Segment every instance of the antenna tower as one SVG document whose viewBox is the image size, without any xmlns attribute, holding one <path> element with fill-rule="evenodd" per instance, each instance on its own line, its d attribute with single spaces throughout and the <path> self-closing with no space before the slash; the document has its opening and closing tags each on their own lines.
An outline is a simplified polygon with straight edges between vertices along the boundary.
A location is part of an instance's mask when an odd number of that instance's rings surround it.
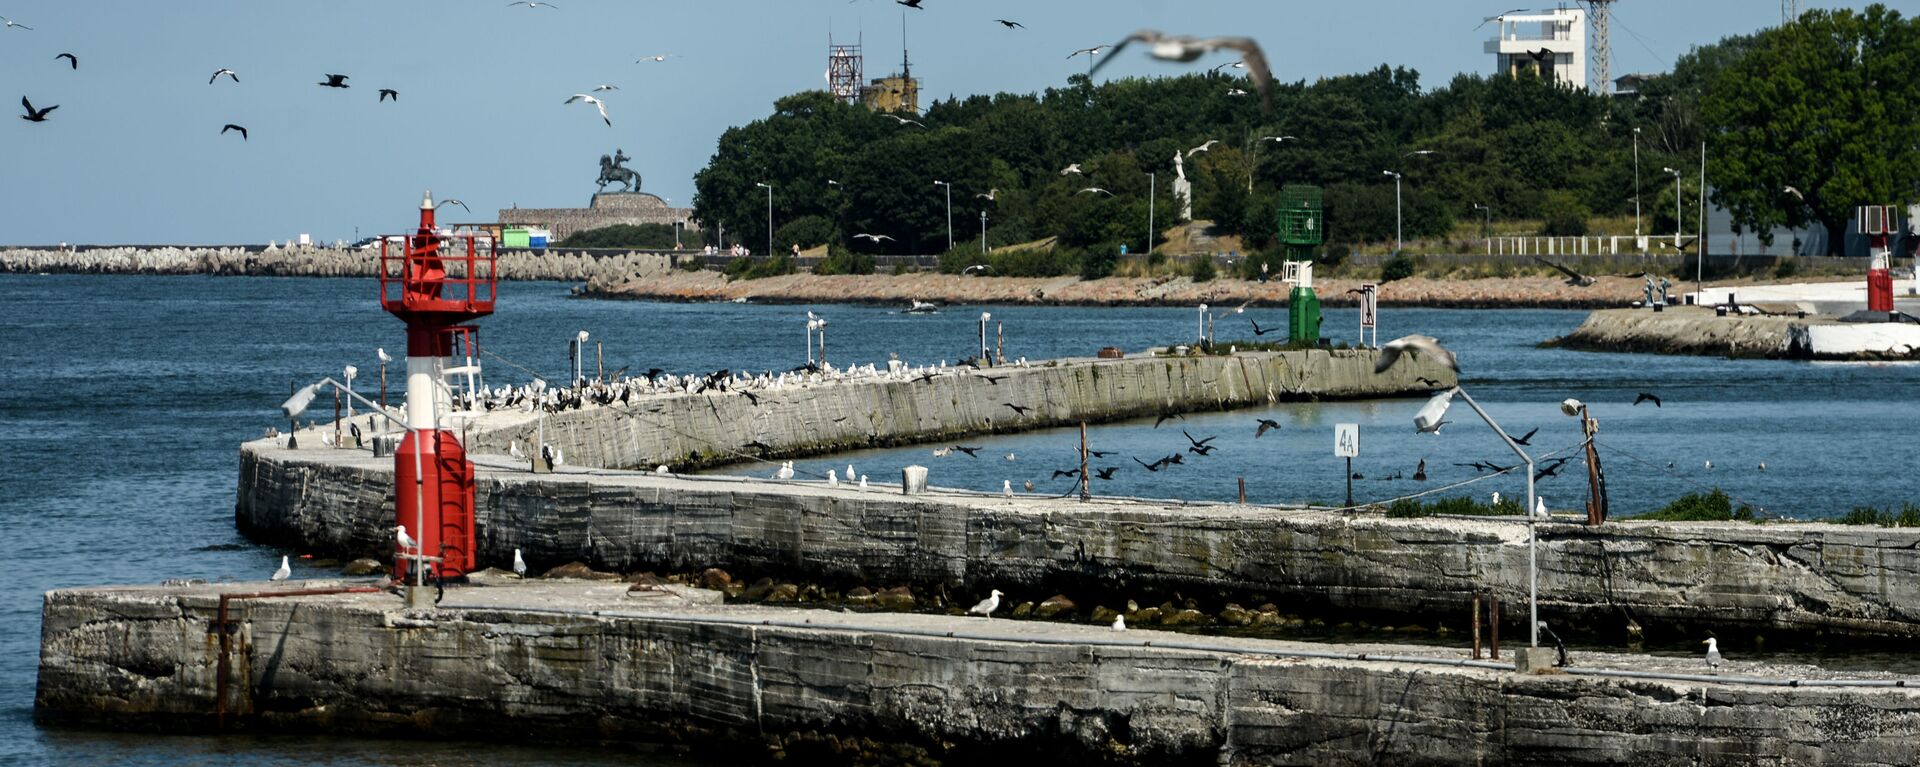
<svg viewBox="0 0 1920 767">
<path fill-rule="evenodd" d="M 1799 14 L 1797 0 L 1782 0 L 1781 4 L 1782 22 L 1783 26 L 1790 24 L 1798 18 Z"/>
<path fill-rule="evenodd" d="M 1593 54 L 1592 70 L 1594 75 L 1593 86 L 1596 93 L 1603 95 L 1610 93 L 1613 85 L 1610 75 L 1611 50 L 1610 45 L 1611 5 L 1617 0 L 1585 0 L 1591 12 L 1594 35 L 1592 44 Z"/>
</svg>

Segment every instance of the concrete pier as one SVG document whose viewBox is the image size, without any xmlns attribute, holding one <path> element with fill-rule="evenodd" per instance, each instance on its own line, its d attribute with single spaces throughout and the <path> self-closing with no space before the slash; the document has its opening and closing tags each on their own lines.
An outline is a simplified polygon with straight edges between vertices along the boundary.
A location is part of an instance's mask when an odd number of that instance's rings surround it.
<svg viewBox="0 0 1920 767">
<path fill-rule="evenodd" d="M 1864 360 L 1920 358 L 1920 325 L 1885 323 L 1847 323 L 1831 317 L 1782 315 L 1774 316 L 1729 314 L 1721 317 L 1706 307 L 1669 307 L 1660 313 L 1645 309 L 1613 309 L 1594 311 L 1573 333 L 1549 342 L 1554 345 L 1586 350 L 1758 358 Z"/>
<path fill-rule="evenodd" d="M 1710 677 L 1696 660 L 1583 653 L 1567 674 L 1519 675 L 1504 664 L 1466 661 L 1462 650 L 1390 645 L 1325 646 L 1040 622 L 719 606 L 680 586 L 628 591 L 624 584 L 542 582 L 452 589 L 437 609 L 406 611 L 394 594 L 360 594 L 247 600 L 229 612 L 225 725 L 230 728 L 512 740 L 683 743 L 737 757 L 909 763 L 1045 757 L 1106 764 L 1478 764 L 1511 763 L 1687 765 L 1784 764 L 1879 765 L 1910 763 L 1920 731 L 1920 691 L 1884 673 L 1843 680 L 1806 668 L 1761 668 L 1735 659 Z M 304 588 L 311 583 L 76 588 L 46 595 L 36 717 L 43 722 L 180 730 L 213 728 L 222 657 L 216 613 L 220 592 Z M 1607 676 L 1620 667 L 1656 678 Z"/>
</svg>

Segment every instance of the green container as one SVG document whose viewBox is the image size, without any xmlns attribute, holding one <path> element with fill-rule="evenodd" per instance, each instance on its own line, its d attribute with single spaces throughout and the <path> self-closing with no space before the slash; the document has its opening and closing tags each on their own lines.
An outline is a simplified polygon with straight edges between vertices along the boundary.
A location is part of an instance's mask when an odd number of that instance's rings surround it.
<svg viewBox="0 0 1920 767">
<path fill-rule="evenodd" d="M 1289 338 L 1293 343 L 1310 345 L 1317 344 L 1320 338 L 1321 318 L 1320 303 L 1314 289 L 1305 287 L 1293 287 L 1289 297 Z"/>
<path fill-rule="evenodd" d="M 525 228 L 507 228 L 502 231 L 502 246 L 509 248 L 530 248 L 530 231 Z"/>
</svg>

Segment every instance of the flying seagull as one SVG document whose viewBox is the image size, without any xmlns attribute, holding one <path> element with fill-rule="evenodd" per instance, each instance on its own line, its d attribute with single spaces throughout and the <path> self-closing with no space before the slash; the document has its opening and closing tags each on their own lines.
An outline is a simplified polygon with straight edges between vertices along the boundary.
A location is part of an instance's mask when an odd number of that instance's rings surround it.
<svg viewBox="0 0 1920 767">
<path fill-rule="evenodd" d="M 383 88 L 378 91 L 378 102 L 384 102 L 390 98 L 397 102 L 398 96 L 397 90 L 388 88 Z"/>
<path fill-rule="evenodd" d="M 1216 144 L 1221 142 L 1217 139 L 1211 139 L 1201 145 L 1186 150 L 1186 156 L 1190 157 L 1197 153 L 1210 151 L 1211 147 Z"/>
<path fill-rule="evenodd" d="M 1113 46 L 1105 45 L 1100 45 L 1089 48 L 1081 49 L 1071 52 L 1067 58 L 1070 59 L 1076 56 L 1085 55 L 1090 57 L 1097 56 L 1103 50 Z"/>
<path fill-rule="evenodd" d="M 924 10 L 920 3 L 924 0 L 896 0 L 896 3 L 910 8 Z"/>
<path fill-rule="evenodd" d="M 58 105 L 54 105 L 46 107 L 42 109 L 36 109 L 30 102 L 27 97 L 23 96 L 21 102 L 26 111 L 21 117 L 21 119 L 33 122 L 45 122 L 47 118 L 47 114 L 60 107 Z"/>
<path fill-rule="evenodd" d="M 69 60 L 71 69 L 77 70 L 77 57 L 73 54 L 64 52 L 59 54 L 54 58 L 59 59 L 64 58 Z"/>
<path fill-rule="evenodd" d="M 351 87 L 344 83 L 349 77 L 348 75 L 336 74 L 325 74 L 327 80 L 316 83 L 322 87 L 341 88 L 346 88 Z"/>
<path fill-rule="evenodd" d="M 456 204 L 463 208 L 466 212 L 471 213 L 470 208 L 461 200 L 453 198 L 447 198 L 437 202 L 436 208 L 451 204 Z"/>
<path fill-rule="evenodd" d="M 1001 24 L 1008 29 L 1020 28 L 1025 29 L 1024 25 L 1018 22 L 1004 19 L 995 19 L 996 22 Z"/>
<path fill-rule="evenodd" d="M 1144 29 L 1136 32 L 1114 45 L 1115 55 L 1131 43 L 1137 41 L 1148 43 L 1151 57 L 1165 61 L 1191 62 L 1206 54 L 1223 49 L 1231 49 L 1239 51 L 1253 81 L 1262 98 L 1264 110 L 1271 113 L 1273 78 L 1262 51 L 1253 39 L 1245 37 L 1218 37 L 1204 38 L 1166 34 L 1152 29 Z M 1095 65 L 1089 72 L 1089 76 L 1113 59 L 1109 58 Z"/>
<path fill-rule="evenodd" d="M 1255 321 L 1250 318 L 1249 321 L 1253 328 L 1256 337 L 1260 336 L 1280 330 L 1282 328 L 1274 327 L 1262 329 Z"/>
<path fill-rule="evenodd" d="M 270 577 L 270 581 L 280 581 L 288 579 L 291 574 L 290 562 L 288 557 L 284 555 L 279 567 L 274 571 Z"/>
<path fill-rule="evenodd" d="M 611 122 L 606 112 L 604 103 L 599 99 L 587 94 L 575 94 L 564 103 L 569 104 L 583 101 L 596 107 L 607 125 L 611 127 Z"/>
<path fill-rule="evenodd" d="M 1073 174 L 1082 174 L 1083 172 L 1079 163 L 1073 163 L 1063 168 L 1060 172 L 1062 176 Z"/>
<path fill-rule="evenodd" d="M 989 597 L 969 609 L 968 614 L 973 615 L 979 615 L 990 618 L 991 614 L 1000 606 L 1000 599 L 1004 594 L 997 589 L 991 591 Z M 904 3 L 908 0 L 899 0 Z M 916 4 L 919 0 L 913 0 Z"/>
<path fill-rule="evenodd" d="M 992 188 L 988 193 L 976 194 L 976 198 L 983 198 L 989 201 L 995 201 L 997 198 L 998 188 Z"/>
<path fill-rule="evenodd" d="M 228 76 L 233 82 L 238 83 L 237 74 L 232 70 L 228 68 L 220 68 L 213 73 L 208 82 L 212 85 L 220 76 Z"/>
<path fill-rule="evenodd" d="M 1642 402 L 1651 401 L 1658 408 L 1663 407 L 1661 398 L 1653 394 L 1644 392 L 1640 392 L 1632 404 L 1636 406 Z"/>
<path fill-rule="evenodd" d="M 1225 94 L 1231 97 L 1239 97 L 1248 95 L 1250 92 L 1237 88 L 1229 88 Z"/>
<path fill-rule="evenodd" d="M 1221 69 L 1228 68 L 1244 69 L 1246 65 L 1244 61 L 1233 61 L 1231 62 L 1224 62 L 1211 68 L 1209 71 L 1215 73 L 1219 72 Z"/>
<path fill-rule="evenodd" d="M 248 140 L 248 130 L 243 126 L 229 123 L 225 125 L 220 132 L 221 136 L 231 131 L 238 131 L 242 137 L 244 141 Z"/>
<path fill-rule="evenodd" d="M 1256 438 L 1263 436 L 1267 431 L 1281 429 L 1283 425 L 1272 419 L 1258 419 L 1258 427 L 1256 431 Z"/>
<path fill-rule="evenodd" d="M 1417 150 L 1406 153 L 1403 157 L 1423 156 L 1427 156 L 1440 153 L 1438 150 L 1424 149 L 1426 150 Z"/>
<path fill-rule="evenodd" d="M 1375 374 L 1386 372 L 1405 352 L 1416 350 L 1423 353 L 1432 355 L 1457 373 L 1460 371 L 1454 354 L 1440 346 L 1437 339 L 1427 335 L 1413 334 L 1390 341 L 1383 346 L 1381 355 L 1375 366 Z"/>
<path fill-rule="evenodd" d="M 663 62 L 677 54 L 670 53 L 643 57 L 635 62 L 640 63 L 649 61 L 656 62 Z"/>
<path fill-rule="evenodd" d="M 559 7 L 550 3 L 533 0 L 516 0 L 516 2 L 509 3 L 508 7 L 523 5 L 527 6 L 531 9 L 544 6 L 545 7 L 553 8 L 557 10 Z"/>
<path fill-rule="evenodd" d="M 885 240 L 892 240 L 892 237 L 882 234 L 857 233 L 852 237 L 867 239 L 875 243 Z"/>
<path fill-rule="evenodd" d="M 1530 440 L 1539 429 L 1536 427 L 1522 436 L 1512 438 L 1515 443 L 1524 446 L 1530 446 Z"/>
<path fill-rule="evenodd" d="M 991 270 L 991 266 L 987 264 L 974 264 L 963 269 L 962 274 L 967 275 L 979 272 L 983 273 Z"/>
<path fill-rule="evenodd" d="M 514 573 L 524 576 L 528 569 L 525 561 L 519 548 L 515 548 L 512 564 L 512 569 Z"/>
<path fill-rule="evenodd" d="M 593 92 L 602 92 L 606 91 L 619 90 L 618 85 L 605 84 L 601 84 L 592 89 Z"/>
<path fill-rule="evenodd" d="M 1507 15 L 1521 12 L 1528 9 L 1518 8 L 1505 11 L 1493 16 L 1484 17 L 1481 23 L 1474 28 L 1476 31 L 1489 22 L 1502 19 Z"/>
<path fill-rule="evenodd" d="M 882 113 L 883 116 L 888 117 L 895 120 L 898 124 L 903 126 L 909 124 L 915 125 L 921 127 L 926 127 L 924 124 L 916 120 L 909 119 L 890 114 Z"/>
<path fill-rule="evenodd" d="M 1098 187 L 1091 187 L 1078 190 L 1080 191 L 1075 194 L 1096 193 L 1104 194 L 1108 196 L 1114 196 L 1112 192 Z"/>
<path fill-rule="evenodd" d="M 1119 467 L 1103 467 L 1094 470 L 1094 474 L 1098 479 L 1105 480 L 1112 480 L 1113 474 L 1117 471 Z"/>
<path fill-rule="evenodd" d="M 1566 285 L 1576 287 L 1589 287 L 1596 282 L 1594 277 L 1582 274 L 1560 264 L 1535 256 L 1532 260 L 1551 267 L 1567 276 Z"/>
<path fill-rule="evenodd" d="M 4 22 L 4 27 L 13 28 L 15 27 L 26 30 L 32 30 L 33 28 L 14 21 L 9 18 L 0 15 L 0 22 Z"/>
</svg>

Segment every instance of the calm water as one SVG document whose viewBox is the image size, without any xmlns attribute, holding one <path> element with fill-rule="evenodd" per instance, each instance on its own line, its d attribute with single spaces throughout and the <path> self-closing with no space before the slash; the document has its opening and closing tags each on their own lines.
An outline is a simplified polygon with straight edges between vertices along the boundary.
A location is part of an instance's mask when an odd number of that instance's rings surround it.
<svg viewBox="0 0 1920 767">
<path fill-rule="evenodd" d="M 358 365 L 362 390 L 377 387 L 376 347 L 402 348 L 399 323 L 376 309 L 374 284 L 365 280 L 40 276 L 0 275 L 0 447 L 11 460 L 0 482 L 0 522 L 10 534 L 11 576 L 0 589 L 0 762 L 98 762 L 227 764 L 494 763 L 635 763 L 630 756 L 341 740 L 130 736 L 42 730 L 31 724 L 41 592 L 71 585 L 156 581 L 173 577 L 256 579 L 270 573 L 282 551 L 251 545 L 232 531 L 236 444 L 270 427 L 289 386 Z M 1383 337 L 1416 330 L 1439 336 L 1461 354 L 1467 388 L 1512 432 L 1538 427 L 1537 454 L 1577 442 L 1576 423 L 1556 411 L 1563 397 L 1586 399 L 1601 422 L 1604 451 L 1617 510 L 1645 511 L 1683 492 L 1716 486 L 1775 513 L 1822 517 L 1865 503 L 1885 506 L 1920 499 L 1908 405 L 1920 368 L 1585 354 L 1532 347 L 1577 325 L 1580 312 L 1391 310 L 1383 314 Z M 606 366 L 690 370 L 787 368 L 802 363 L 805 310 L 827 315 L 832 360 L 883 362 L 890 351 L 914 362 L 958 359 L 976 344 L 978 307 L 916 317 L 877 307 L 647 304 L 569 300 L 565 284 L 510 284 L 503 289 L 502 313 L 483 322 L 487 348 L 554 381 L 566 379 L 566 340 L 583 328 L 605 347 Z M 1362 479 L 1354 488 L 1359 500 L 1387 498 L 1472 476 L 1451 462 L 1509 458 L 1461 402 L 1441 435 L 1413 435 L 1410 420 L 1420 400 L 1282 405 L 1265 412 L 1193 415 L 1152 430 L 1150 420 L 1092 428 L 1094 447 L 1150 459 L 1185 446 L 1178 429 L 1216 438 L 1219 452 L 1150 476 L 1129 461 L 1100 492 L 1226 500 L 1242 475 L 1255 501 L 1340 501 L 1343 469 L 1331 456 L 1332 423 L 1360 422 L 1363 452 L 1354 469 L 1370 478 L 1411 472 L 1426 457 L 1431 481 Z M 1043 359 L 1115 345 L 1131 350 L 1192 336 L 1194 310 L 988 307 L 1006 326 L 1008 355 Z M 1004 480 L 1066 490 L 1046 475 L 1067 465 L 1075 435 L 1064 431 L 979 439 L 980 458 L 932 458 L 923 447 L 800 462 L 801 469 L 855 466 L 878 479 L 910 461 L 932 466 L 936 483 L 997 491 Z M 1540 493 L 1558 508 L 1578 507 L 1584 487 L 1577 463 L 1543 481 Z M 1334 310 L 1326 319 L 1329 335 L 1352 340 L 1353 312 Z M 1503 478 L 1456 492 L 1519 492 L 1519 482 Z M 491 381 L 523 381 L 526 375 L 488 359 Z M 1254 418 L 1275 417 L 1285 428 L 1254 441 Z M 1628 405 L 1639 390 L 1661 395 L 1665 408 Z M 1284 325 L 1283 313 L 1264 309 L 1256 319 Z M 1217 336 L 1247 335 L 1223 318 Z"/>
</svg>

